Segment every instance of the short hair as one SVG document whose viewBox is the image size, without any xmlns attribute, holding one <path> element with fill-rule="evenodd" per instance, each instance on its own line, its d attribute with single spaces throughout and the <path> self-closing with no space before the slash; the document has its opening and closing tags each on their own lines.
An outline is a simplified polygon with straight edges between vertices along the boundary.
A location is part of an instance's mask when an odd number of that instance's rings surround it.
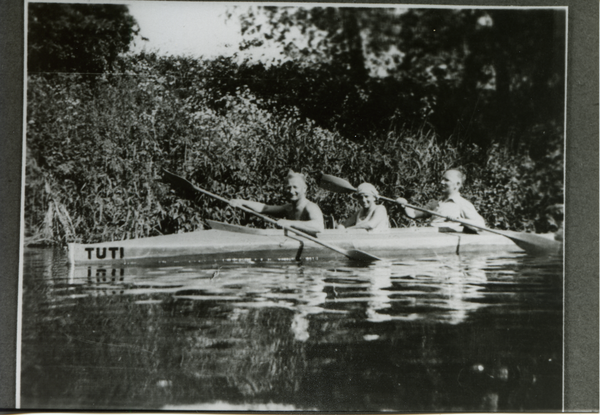
<svg viewBox="0 0 600 415">
<path fill-rule="evenodd" d="M 460 180 L 461 186 L 465 182 L 467 177 L 465 173 L 462 171 L 458 169 L 449 169 L 445 172 L 456 172 L 459 180 Z"/>
<path fill-rule="evenodd" d="M 286 179 L 287 180 L 298 179 L 302 181 L 305 186 L 306 186 L 306 179 L 304 175 L 304 174 L 296 172 L 290 169 L 287 174 Z"/>
</svg>

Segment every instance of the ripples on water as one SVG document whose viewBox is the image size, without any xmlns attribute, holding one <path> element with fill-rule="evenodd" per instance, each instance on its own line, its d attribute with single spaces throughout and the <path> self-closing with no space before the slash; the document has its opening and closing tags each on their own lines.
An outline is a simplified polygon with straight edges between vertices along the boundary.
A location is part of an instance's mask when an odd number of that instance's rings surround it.
<svg viewBox="0 0 600 415">
<path fill-rule="evenodd" d="M 537 258 L 519 254 L 437 256 L 361 266 L 346 261 L 209 263 L 159 267 L 69 268 L 61 251 L 28 250 L 24 257 L 22 339 L 21 407 L 26 408 L 221 410 L 422 411 L 488 411 L 558 410 L 562 409 L 562 263 L 560 258 Z"/>
</svg>

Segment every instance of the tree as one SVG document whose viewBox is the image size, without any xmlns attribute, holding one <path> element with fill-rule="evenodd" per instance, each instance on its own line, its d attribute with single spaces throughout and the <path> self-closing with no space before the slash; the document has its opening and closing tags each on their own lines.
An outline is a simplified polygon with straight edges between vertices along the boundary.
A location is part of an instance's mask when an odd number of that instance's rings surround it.
<svg viewBox="0 0 600 415">
<path fill-rule="evenodd" d="M 75 72 L 92 73 L 103 72 L 109 69 L 119 54 L 128 51 L 130 42 L 139 31 L 136 21 L 129 13 L 126 5 L 90 4 L 30 3 L 28 7 L 28 73 L 43 72 Z"/>
<path fill-rule="evenodd" d="M 487 10 L 481 9 L 452 11 L 431 9 L 411 9 L 399 18 L 402 28 L 397 45 L 406 54 L 395 75 L 412 78 L 422 83 L 429 83 L 433 103 L 430 120 L 441 135 L 485 145 L 496 140 L 515 147 L 525 144 L 540 145 L 540 137 L 535 135 L 537 130 L 548 137 L 562 129 L 564 105 L 565 47 L 564 41 L 565 27 L 565 11 L 549 10 Z"/>
<path fill-rule="evenodd" d="M 301 70 L 318 67 L 325 68 L 336 81 L 330 84 L 345 84 L 330 93 L 339 97 L 337 124 L 347 130 L 367 134 L 361 127 L 367 125 L 371 131 L 397 123 L 426 122 L 433 126 L 442 139 L 452 139 L 462 143 L 475 143 L 484 147 L 498 141 L 516 148 L 525 144 L 530 148 L 538 147 L 552 135 L 561 134 L 564 103 L 564 11 L 560 10 L 349 8 L 334 8 L 264 7 L 250 10 L 241 16 L 242 32 L 246 38 L 240 47 L 247 48 L 269 43 L 280 45 L 285 56 Z M 315 102 L 310 107 L 324 107 L 323 103 Z"/>
<path fill-rule="evenodd" d="M 324 64 L 337 65 L 345 69 L 353 81 L 362 83 L 366 81 L 368 74 L 368 67 L 365 52 L 365 42 L 372 42 L 365 36 L 378 21 L 385 17 L 383 9 L 316 7 L 312 8 L 263 6 L 265 7 L 250 8 L 246 13 L 240 15 L 241 31 L 245 38 L 240 46 L 242 50 L 267 44 L 279 44 L 282 48 L 283 53 L 287 58 L 308 64 Z"/>
</svg>

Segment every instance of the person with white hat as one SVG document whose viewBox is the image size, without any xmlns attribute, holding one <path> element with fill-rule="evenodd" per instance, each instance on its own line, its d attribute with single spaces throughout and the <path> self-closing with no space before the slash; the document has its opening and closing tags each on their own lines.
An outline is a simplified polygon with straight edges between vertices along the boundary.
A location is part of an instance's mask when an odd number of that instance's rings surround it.
<svg viewBox="0 0 600 415">
<path fill-rule="evenodd" d="M 301 231 L 312 233 L 315 232 L 322 232 L 324 229 L 324 222 L 322 212 L 318 205 L 310 201 L 306 197 L 307 185 L 303 174 L 290 170 L 286 178 L 286 184 L 284 188 L 284 193 L 289 203 L 282 205 L 267 205 L 261 202 L 249 201 L 241 199 L 234 199 L 229 202 L 232 207 L 236 207 L 243 206 L 259 213 L 271 214 L 285 218 L 277 221 L 280 225 L 292 227 Z"/>
<path fill-rule="evenodd" d="M 356 229 L 377 230 L 384 230 L 390 228 L 387 212 L 385 206 L 376 204 L 379 194 L 376 188 L 371 183 L 363 183 L 357 187 L 356 197 L 361 207 L 342 224 L 338 225 L 337 229 Z"/>
</svg>

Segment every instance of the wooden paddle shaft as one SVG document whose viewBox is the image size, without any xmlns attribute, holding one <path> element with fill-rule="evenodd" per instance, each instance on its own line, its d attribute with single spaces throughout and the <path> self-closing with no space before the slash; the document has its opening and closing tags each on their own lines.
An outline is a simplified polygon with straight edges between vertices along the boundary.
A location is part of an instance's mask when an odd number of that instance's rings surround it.
<svg viewBox="0 0 600 415">
<path fill-rule="evenodd" d="M 357 192 L 357 189 L 346 180 L 331 175 L 323 174 L 322 173 L 320 186 L 333 191 L 342 191 L 347 193 L 352 192 Z M 404 207 L 408 207 L 417 210 L 433 215 L 441 217 L 447 220 L 456 222 L 468 226 L 498 234 L 503 236 L 507 236 L 500 232 L 466 222 L 459 219 L 455 219 L 427 209 L 411 205 L 407 203 L 405 204 L 401 203 L 396 200 L 382 196 L 377 196 L 379 199 L 398 204 Z"/>
<path fill-rule="evenodd" d="M 519 246 L 529 252 L 546 252 L 553 251 L 561 246 L 561 243 L 533 234 L 521 234 L 508 231 L 500 231 L 477 225 L 464 221 L 443 215 L 437 212 L 411 205 L 407 203 L 405 204 L 401 203 L 396 200 L 380 196 L 381 199 L 430 214 L 441 217 L 447 220 L 488 232 L 506 237 L 510 239 Z M 348 193 L 355 192 L 358 190 L 346 180 L 329 175 L 322 174 L 320 184 L 323 188 L 334 191 Z"/>
<path fill-rule="evenodd" d="M 408 204 L 408 203 L 405 204 L 393 199 L 381 196 L 379 196 L 379 200 L 380 199 L 398 204 L 402 206 L 417 210 L 446 219 L 446 220 L 456 222 L 466 226 L 468 226 L 500 235 L 505 236 L 501 231 L 496 231 L 496 230 L 474 224 L 447 216 L 434 211 Z"/>
<path fill-rule="evenodd" d="M 275 220 L 243 206 L 239 206 L 240 209 L 250 214 L 252 214 L 266 221 L 295 234 L 332 250 L 350 258 L 358 257 L 352 253 L 341 248 L 335 247 L 317 239 L 306 233 L 287 226 L 281 225 Z M 185 182 L 199 192 L 229 204 L 230 201 L 218 195 L 198 187 L 187 180 L 167 171 L 167 173 L 176 178 Z M 356 254 L 359 254 L 364 259 L 369 256 L 372 260 L 381 260 L 377 257 L 360 251 L 356 251 Z"/>
</svg>

